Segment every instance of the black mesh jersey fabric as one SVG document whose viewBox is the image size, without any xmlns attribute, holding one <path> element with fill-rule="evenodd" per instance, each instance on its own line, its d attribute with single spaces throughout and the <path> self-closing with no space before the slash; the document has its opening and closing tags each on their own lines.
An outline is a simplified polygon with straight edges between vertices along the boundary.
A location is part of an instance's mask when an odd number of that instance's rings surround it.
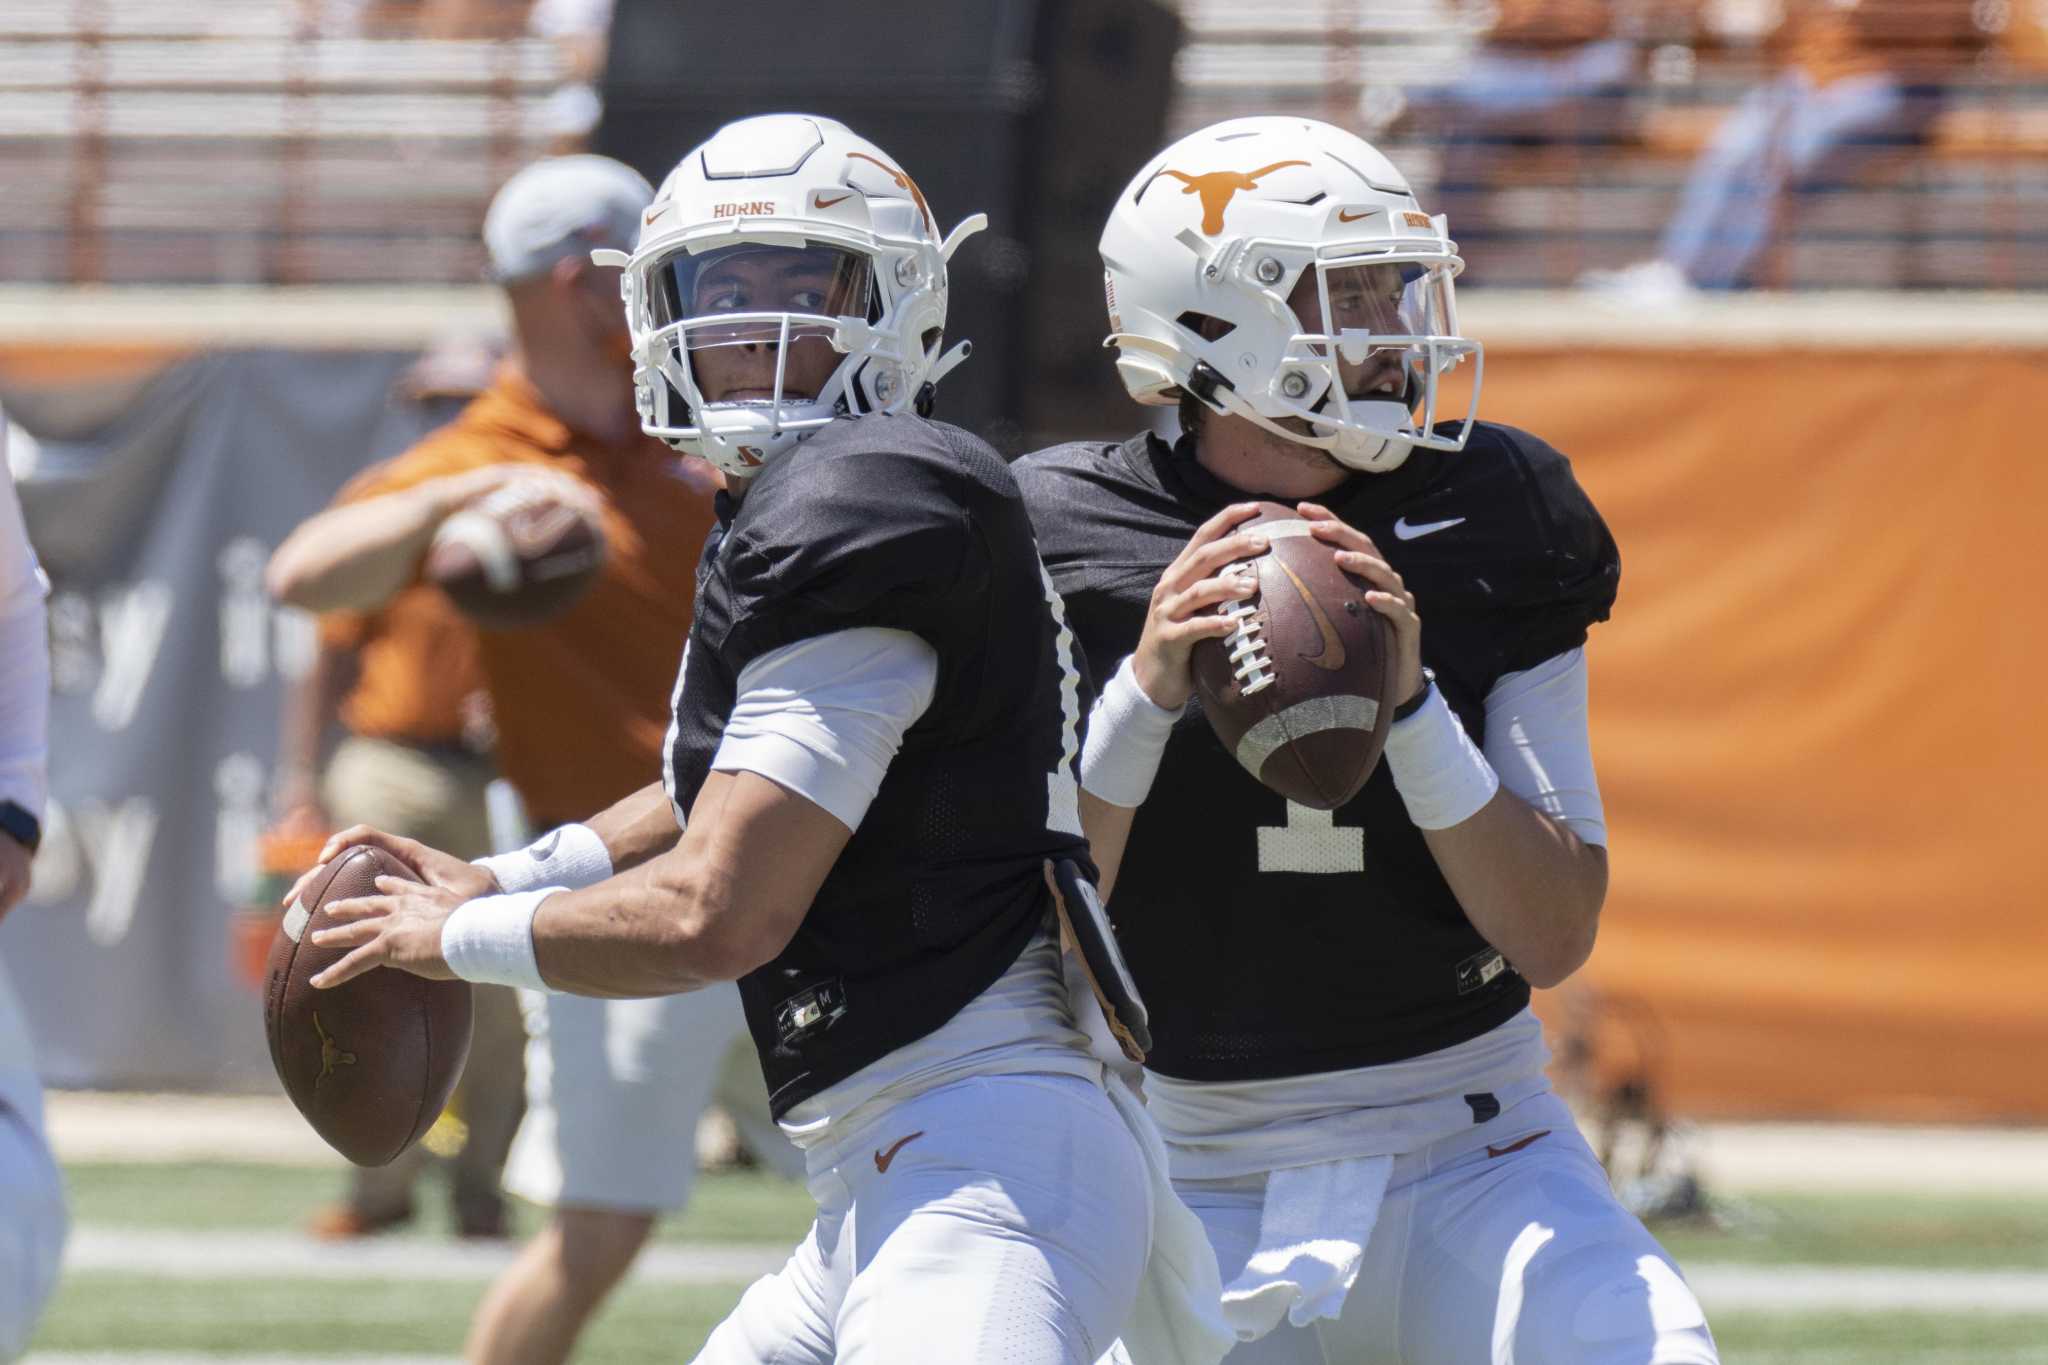
<svg viewBox="0 0 2048 1365">
<path fill-rule="evenodd" d="M 940 662 L 932 704 L 910 729 L 874 800 L 787 948 L 739 984 L 777 1114 L 942 1024 L 1011 966 L 1049 905 L 1041 865 L 1047 857 L 1087 857 L 1072 810 L 1078 718 L 1087 694 L 1077 652 L 1059 619 L 1012 472 L 986 444 L 957 429 L 906 414 L 840 421 L 768 464 L 738 501 L 720 497 L 720 518 L 698 568 L 698 600 L 670 738 L 671 798 L 686 812 L 709 771 L 745 665 L 769 649 L 855 627 L 911 631 L 933 646 Z"/>
<path fill-rule="evenodd" d="M 1383 763 L 1354 801 L 1331 813 L 1293 806 L 1249 775 L 1216 739 L 1195 701 L 1175 729 L 1150 796 L 1137 815 L 1109 910 L 1150 1012 L 1155 1046 L 1147 1065 L 1188 1080 L 1248 1080 L 1383 1064 L 1459 1043 L 1503 1022 L 1528 1002 L 1529 988 L 1470 925 L 1411 821 Z M 1425 660 L 1474 742 L 1484 741 L 1484 699 L 1498 678 L 1578 646 L 1614 604 L 1620 565 L 1613 538 L 1561 455 L 1533 436 L 1506 426 L 1478 424 L 1463 452 L 1416 451 L 1394 472 L 1358 475 L 1318 500 L 1369 535 L 1418 598 Z M 1264 494 L 1227 485 L 1196 463 L 1191 451 L 1146 435 L 1117 445 L 1064 445 L 1026 457 L 1016 467 L 1046 560 L 1094 676 L 1107 677 L 1136 644 L 1155 582 L 1202 521 L 1227 504 Z"/>
</svg>

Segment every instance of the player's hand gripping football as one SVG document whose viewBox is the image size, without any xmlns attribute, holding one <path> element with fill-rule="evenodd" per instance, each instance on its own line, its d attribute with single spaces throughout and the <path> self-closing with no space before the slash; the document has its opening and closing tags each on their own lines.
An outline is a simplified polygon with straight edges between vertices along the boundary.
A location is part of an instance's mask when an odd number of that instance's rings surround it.
<svg viewBox="0 0 2048 1365">
<path fill-rule="evenodd" d="M 301 898 L 325 867 L 347 848 L 367 844 L 381 848 L 407 865 L 430 887 L 448 890 L 465 899 L 497 894 L 503 890 L 489 870 L 411 839 L 391 834 L 360 823 L 332 835 L 321 850 L 317 861 L 284 895 L 282 903 L 286 908 Z"/>
<path fill-rule="evenodd" d="M 1393 694 L 1398 704 L 1413 698 L 1422 686 L 1420 638 L 1421 623 L 1413 595 L 1406 590 L 1401 576 L 1386 562 L 1370 538 L 1321 505 L 1305 501 L 1297 504 L 1298 513 L 1309 522 L 1312 536 L 1333 549 L 1340 568 L 1375 585 L 1364 597 L 1368 605 L 1388 620 L 1395 633 L 1396 659 Z"/>
<path fill-rule="evenodd" d="M 440 927 L 452 911 L 466 900 L 499 893 L 502 889 L 489 871 L 422 843 L 359 824 L 334 834 L 323 848 L 317 865 L 303 875 L 285 896 L 286 906 L 299 898 L 327 864 L 349 847 L 366 844 L 384 849 L 420 875 L 421 884 L 383 876 L 374 883 L 379 895 L 332 903 L 325 911 L 338 925 L 313 933 L 313 942 L 324 947 L 348 947 L 356 950 L 310 981 L 316 988 L 329 989 L 380 965 L 394 966 L 434 980 L 452 978 L 440 951 Z"/>
<path fill-rule="evenodd" d="M 381 965 L 395 967 L 429 979 L 453 979 L 441 950 L 442 927 L 452 912 L 468 898 L 452 890 L 389 876 L 378 876 L 373 884 L 378 894 L 330 903 L 324 910 L 335 926 L 315 931 L 310 939 L 318 947 L 353 949 L 345 957 L 309 980 L 316 989 L 330 989 Z"/>
<path fill-rule="evenodd" d="M 1141 637 L 1132 655 L 1133 672 L 1142 691 L 1160 708 L 1173 711 L 1186 703 L 1194 687 L 1189 656 L 1199 639 L 1227 637 L 1236 627 L 1236 620 L 1213 610 L 1216 604 L 1256 592 L 1256 579 L 1225 572 L 1233 564 L 1266 551 L 1270 542 L 1255 532 L 1233 532 L 1233 528 L 1259 511 L 1257 502 L 1228 505 L 1201 525 L 1155 586 Z"/>
</svg>

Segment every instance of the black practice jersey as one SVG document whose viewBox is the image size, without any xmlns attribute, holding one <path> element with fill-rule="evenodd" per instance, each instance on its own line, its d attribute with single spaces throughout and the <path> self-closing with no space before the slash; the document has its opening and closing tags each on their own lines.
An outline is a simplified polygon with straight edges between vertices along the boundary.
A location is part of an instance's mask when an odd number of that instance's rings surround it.
<svg viewBox="0 0 2048 1365">
<path fill-rule="evenodd" d="M 879 791 L 785 951 L 738 983 L 777 1114 L 942 1024 L 1013 964 L 1050 905 L 1041 866 L 1050 857 L 1086 858 L 1076 810 L 1078 718 L 1083 695 L 1077 655 L 1040 562 L 1012 473 L 988 446 L 965 432 L 908 415 L 837 422 L 767 465 L 737 504 L 724 495 L 699 568 L 696 609 L 670 736 L 670 797 L 686 813 L 711 767 L 744 667 L 760 654 L 794 642 L 862 626 L 912 631 L 937 651 L 934 700 L 906 734 Z"/>
<path fill-rule="evenodd" d="M 1155 1044 L 1147 1065 L 1179 1079 L 1225 1081 L 1305 1074 L 1387 1063 L 1459 1043 L 1504 1022 L 1528 1002 L 1528 986 L 1470 924 L 1405 810 L 1384 763 L 1354 800 L 1332 813 L 1291 804 L 1250 776 L 1214 736 L 1196 698 L 1174 731 L 1150 795 L 1137 814 L 1110 908 L 1120 941 L 1149 1008 Z M 1620 570 L 1613 539 L 1560 454 L 1526 432 L 1479 423 L 1462 453 L 1417 450 L 1394 472 L 1356 475 L 1318 500 L 1370 536 L 1418 599 L 1425 661 L 1474 742 L 1484 741 L 1484 699 L 1498 679 L 1583 644 L 1589 625 L 1608 616 Z M 1200 523 L 1227 504 L 1260 495 L 1226 485 L 1199 466 L 1189 450 L 1146 435 L 1119 445 L 1066 445 L 1027 457 L 1016 466 L 1045 558 L 1095 677 L 1107 678 L 1138 642 L 1154 585 Z"/>
</svg>

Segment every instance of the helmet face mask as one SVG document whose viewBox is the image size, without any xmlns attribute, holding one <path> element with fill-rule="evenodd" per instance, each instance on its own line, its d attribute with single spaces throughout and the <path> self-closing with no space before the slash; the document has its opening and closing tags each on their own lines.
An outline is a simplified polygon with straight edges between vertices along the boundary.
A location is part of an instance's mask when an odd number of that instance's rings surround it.
<svg viewBox="0 0 2048 1365">
<path fill-rule="evenodd" d="M 1423 215 L 1397 170 L 1367 143 L 1334 127 L 1297 118 L 1238 119 L 1193 134 L 1165 150 L 1122 194 L 1102 237 L 1113 344 L 1126 388 L 1141 403 L 1172 403 L 1191 393 L 1213 410 L 1245 419 L 1290 441 L 1320 449 L 1342 464 L 1364 470 L 1391 470 L 1414 448 L 1461 449 L 1476 414 L 1481 347 L 1458 334 L 1453 281 L 1462 264 L 1440 218 Z M 1455 433 L 1436 433 L 1440 380 L 1470 358 L 1476 379 L 1463 424 Z"/>
<path fill-rule="evenodd" d="M 947 294 L 946 261 L 959 242 L 986 221 L 977 215 L 941 242 L 920 192 L 877 148 L 828 119 L 776 114 L 729 125 L 676 166 L 646 214 L 639 247 L 626 261 L 622 287 L 633 344 L 636 397 L 644 430 L 678 449 L 702 456 L 731 476 L 743 477 L 835 420 L 912 408 L 966 350 L 941 353 Z"/>
<path fill-rule="evenodd" d="M 1367 469 L 1384 466 L 1395 447 L 1402 458 L 1412 448 L 1462 449 L 1472 415 L 1454 435 L 1436 434 L 1438 381 L 1466 358 L 1480 355 L 1478 344 L 1457 336 L 1452 280 L 1455 262 L 1409 253 L 1370 253 L 1319 257 L 1302 273 L 1292 296 L 1292 311 L 1304 328 L 1289 339 L 1263 407 L 1285 410 L 1311 444 L 1327 440 L 1326 450 L 1341 463 Z"/>
<path fill-rule="evenodd" d="M 836 246 L 809 243 L 785 246 L 746 242 L 694 253 L 682 247 L 647 262 L 639 278 L 651 287 L 644 314 L 642 352 L 650 357 L 664 407 L 648 430 L 674 444 L 689 442 L 734 451 L 745 468 L 836 419 L 868 408 L 845 385 L 875 361 L 870 380 L 913 367 L 870 322 L 878 311 L 871 257 Z"/>
</svg>

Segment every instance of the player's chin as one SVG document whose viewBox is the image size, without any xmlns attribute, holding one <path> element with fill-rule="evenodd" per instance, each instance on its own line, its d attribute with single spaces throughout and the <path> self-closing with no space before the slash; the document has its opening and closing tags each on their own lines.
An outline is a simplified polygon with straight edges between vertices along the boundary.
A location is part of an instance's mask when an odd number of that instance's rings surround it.
<svg viewBox="0 0 2048 1365">
<path fill-rule="evenodd" d="M 1336 473 L 1341 474 L 1350 472 L 1327 451 L 1315 446 L 1289 442 L 1284 445 L 1284 454 L 1290 459 L 1320 474 Z M 1306 436 L 1313 434 L 1306 422 L 1289 418 L 1282 423 Z"/>
</svg>

